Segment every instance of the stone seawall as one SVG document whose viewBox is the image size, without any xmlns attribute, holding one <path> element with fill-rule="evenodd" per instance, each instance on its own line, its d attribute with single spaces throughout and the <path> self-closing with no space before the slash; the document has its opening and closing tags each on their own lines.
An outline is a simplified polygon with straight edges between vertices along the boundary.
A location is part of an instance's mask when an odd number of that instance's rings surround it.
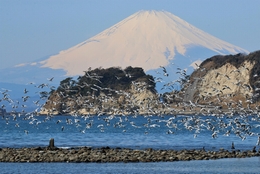
<svg viewBox="0 0 260 174">
<path fill-rule="evenodd" d="M 260 150 L 255 150 L 255 146 L 252 150 L 243 151 L 237 150 L 228 151 L 228 150 L 221 149 L 218 151 L 194 150 L 161 150 L 149 149 L 139 150 L 123 148 L 111 148 L 107 147 L 99 148 L 82 147 L 78 148 L 63 149 L 59 148 L 48 148 L 39 147 L 35 148 L 0 148 L 0 162 L 86 162 L 84 163 L 93 162 L 99 162 L 103 163 L 110 162 L 161 162 L 178 161 L 201 160 L 205 160 L 227 158 L 242 158 L 249 157 L 260 156 Z"/>
</svg>

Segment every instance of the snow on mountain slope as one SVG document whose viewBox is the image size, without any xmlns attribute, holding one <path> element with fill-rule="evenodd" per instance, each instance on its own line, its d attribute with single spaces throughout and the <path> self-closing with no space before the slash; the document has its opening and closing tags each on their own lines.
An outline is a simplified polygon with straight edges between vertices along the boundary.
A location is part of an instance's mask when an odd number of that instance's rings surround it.
<svg viewBox="0 0 260 174">
<path fill-rule="evenodd" d="M 196 53 L 196 47 L 204 50 L 208 50 L 217 54 L 235 54 L 241 52 L 248 53 L 248 51 L 221 40 L 197 28 L 174 15 L 165 11 L 139 11 L 111 27 L 91 38 L 75 46 L 61 52 L 41 62 L 42 66 L 53 69 L 63 69 L 70 76 L 80 75 L 90 67 L 95 68 L 101 67 L 106 68 L 114 66 L 118 66 L 124 68 L 128 66 L 141 67 L 146 71 L 158 69 L 161 66 L 169 66 L 170 62 L 174 62 L 175 64 L 176 55 L 181 55 L 182 58 L 178 60 L 177 64 L 181 64 L 181 61 L 189 62 L 188 66 L 199 59 L 197 56 L 187 55 L 190 48 Z"/>
</svg>

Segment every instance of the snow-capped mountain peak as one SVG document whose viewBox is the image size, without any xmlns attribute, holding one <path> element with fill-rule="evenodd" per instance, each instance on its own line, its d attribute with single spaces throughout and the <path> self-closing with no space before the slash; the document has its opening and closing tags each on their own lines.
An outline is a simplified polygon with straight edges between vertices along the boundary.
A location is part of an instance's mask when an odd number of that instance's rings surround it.
<svg viewBox="0 0 260 174">
<path fill-rule="evenodd" d="M 209 50 L 217 54 L 235 54 L 241 52 L 248 53 L 248 51 L 228 43 L 217 38 L 199 29 L 176 16 L 166 11 L 140 11 L 130 16 L 93 37 L 75 46 L 61 52 L 41 62 L 42 66 L 54 69 L 62 69 L 66 71 L 68 76 L 80 75 L 90 67 L 95 68 L 101 67 L 106 68 L 116 66 L 124 68 L 128 66 L 141 67 L 146 71 L 160 68 L 160 66 L 166 66 L 170 64 L 170 62 L 175 61 L 176 55 L 187 56 L 189 49 L 201 48 Z M 187 58 L 191 64 L 199 58 L 190 56 Z"/>
</svg>

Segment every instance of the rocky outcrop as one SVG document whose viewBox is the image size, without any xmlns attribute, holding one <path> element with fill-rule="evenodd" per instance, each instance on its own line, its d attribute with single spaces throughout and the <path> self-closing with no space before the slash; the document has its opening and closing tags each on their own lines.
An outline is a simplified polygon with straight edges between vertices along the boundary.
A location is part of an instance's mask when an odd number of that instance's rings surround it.
<svg viewBox="0 0 260 174">
<path fill-rule="evenodd" d="M 251 105 L 255 107 L 259 100 L 260 74 L 260 51 L 252 53 L 248 55 L 241 54 L 224 56 L 215 56 L 206 60 L 202 62 L 198 69 L 193 72 L 190 78 L 190 83 L 185 91 L 184 101 L 188 102 L 191 101 L 197 104 L 201 104 L 219 106 L 226 108 L 230 108 L 234 107 L 239 108 L 250 108 Z"/>
<path fill-rule="evenodd" d="M 41 110 L 41 114 L 68 114 L 72 115 L 77 114 L 83 115 L 94 114 L 98 115 L 107 114 L 121 115 L 128 114 L 139 114 L 150 113 L 149 109 L 158 103 L 158 96 L 155 90 L 155 84 L 152 76 L 145 74 L 141 68 L 135 68 L 129 67 L 123 70 L 119 68 L 100 69 L 90 70 L 85 72 L 85 75 L 80 77 L 76 80 L 69 78 L 63 80 L 57 90 L 53 91 L 49 97 L 48 100 Z"/>
</svg>

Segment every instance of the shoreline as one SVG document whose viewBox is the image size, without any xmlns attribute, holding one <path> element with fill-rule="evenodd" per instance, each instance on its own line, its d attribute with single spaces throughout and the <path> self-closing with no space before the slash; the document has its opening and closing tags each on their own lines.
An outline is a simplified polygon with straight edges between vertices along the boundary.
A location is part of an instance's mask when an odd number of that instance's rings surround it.
<svg viewBox="0 0 260 174">
<path fill-rule="evenodd" d="M 137 115 L 135 114 L 137 113 L 112 113 L 114 114 L 109 113 L 105 113 L 105 112 L 101 114 L 99 113 L 89 113 L 91 112 L 86 113 L 82 113 L 77 116 L 99 116 L 97 115 L 106 116 L 111 116 L 109 115 L 119 116 L 162 116 L 160 115 L 167 116 L 175 115 L 196 116 L 215 116 L 224 115 L 231 116 L 240 115 L 241 110 L 233 110 L 232 112 L 227 109 L 219 109 L 219 110 L 213 113 L 204 112 L 198 111 L 200 110 L 188 111 L 189 110 L 183 111 L 178 110 L 172 111 L 164 111 L 159 114 L 156 114 L 148 112 L 142 112 Z M 72 116 L 75 114 L 71 113 L 66 113 L 62 114 L 58 113 L 36 113 L 35 117 L 36 116 Z M 260 111 L 258 110 L 243 110 L 244 112 L 253 116 L 254 116 L 258 115 Z M 12 116 L 13 113 L 11 112 L 7 112 L 4 114 L 0 114 L 0 116 Z M 18 112 L 15 114 L 29 114 L 27 113 L 22 113 Z"/>
<path fill-rule="evenodd" d="M 240 158 L 255 157 L 260 156 L 260 149 L 257 151 L 255 146 L 252 150 L 239 151 L 241 150 L 234 150 L 229 151 L 224 149 L 220 149 L 217 151 L 207 151 L 203 149 L 198 150 L 194 149 L 190 150 L 162 150 L 154 149 L 150 148 L 141 150 L 136 149 L 124 148 L 112 148 L 108 147 L 94 148 L 88 147 L 70 148 L 66 149 L 53 147 L 35 147 L 31 148 L 0 148 L 0 162 L 23 163 L 28 162 L 32 163 L 39 162 L 43 162 L 47 163 L 51 162 L 84 163 L 105 163 L 112 162 L 110 163 L 125 162 L 123 163 L 132 162 L 168 162 L 179 161 L 202 160 L 213 160 L 225 158 Z"/>
</svg>

